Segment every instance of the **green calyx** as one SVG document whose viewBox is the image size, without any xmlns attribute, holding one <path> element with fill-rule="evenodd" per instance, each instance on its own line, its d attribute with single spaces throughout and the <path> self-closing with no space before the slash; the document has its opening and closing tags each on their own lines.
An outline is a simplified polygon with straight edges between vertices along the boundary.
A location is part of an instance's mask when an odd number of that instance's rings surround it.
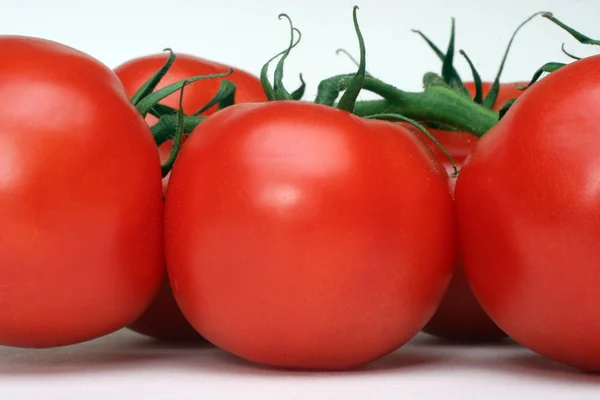
<svg viewBox="0 0 600 400">
<path fill-rule="evenodd" d="M 552 13 L 548 12 L 544 12 L 540 14 L 545 18 L 549 20 L 560 27 L 567 32 L 579 42 L 579 43 L 589 45 L 600 45 L 600 40 L 596 40 L 589 37 L 572 28 L 561 21 L 554 17 Z"/>
<path fill-rule="evenodd" d="M 580 43 L 587 45 L 600 45 L 600 40 L 593 39 L 572 28 L 553 16 L 553 14 L 549 12 L 544 12 L 539 14 L 564 30 Z M 524 90 L 532 85 L 545 73 L 552 73 L 566 65 L 565 63 L 553 62 L 548 62 L 536 70 L 536 71 L 528 84 L 524 87 L 519 87 L 519 89 Z M 574 60 L 579 60 L 582 58 L 569 53 L 565 48 L 564 42 L 561 46 L 563 53 Z"/>
<path fill-rule="evenodd" d="M 353 19 L 355 31 L 357 35 L 360 49 L 360 56 L 358 70 L 349 83 L 337 106 L 338 108 L 353 113 L 357 99 L 362 89 L 366 76 L 366 47 L 364 41 L 358 22 L 357 15 L 358 8 L 356 5 L 353 10 Z"/>
<path fill-rule="evenodd" d="M 456 90 L 463 83 L 458 79 L 446 80 L 434 74 L 427 75 L 425 90 L 420 93 L 406 93 L 370 75 L 366 69 L 366 48 L 363 36 L 359 26 L 357 15 L 358 7 L 353 7 L 353 22 L 359 45 L 360 55 L 358 62 L 346 50 L 340 49 L 336 53 L 345 53 L 357 66 L 357 73 L 336 76 L 323 80 L 318 87 L 318 94 L 313 102 L 346 111 L 368 119 L 408 122 L 428 136 L 447 156 L 454 168 L 454 173 L 458 173 L 455 162 L 447 151 L 421 123 L 449 130 L 465 130 L 480 136 L 489 130 L 500 119 L 498 114 L 476 103 L 467 95 Z M 282 83 L 284 63 L 293 48 L 300 42 L 301 34 L 287 15 L 281 13 L 280 18 L 286 18 L 289 23 L 291 35 L 288 47 L 269 60 L 261 69 L 261 81 L 269 101 L 283 101 L 296 100 L 296 96 L 288 92 Z M 358 96 L 363 89 L 380 95 L 383 99 L 372 101 L 357 101 Z M 268 67 L 277 57 L 281 57 L 275 70 L 273 85 L 268 78 Z M 455 73 L 450 57 L 444 66 L 445 74 Z M 447 54 L 454 52 L 452 40 Z M 294 40 L 295 33 L 299 37 Z"/>
<path fill-rule="evenodd" d="M 418 93 L 410 93 L 402 91 L 366 73 L 366 48 L 363 36 L 359 26 L 357 15 L 358 7 L 353 7 L 353 20 L 360 51 L 357 73 L 336 76 L 323 80 L 318 87 L 318 92 L 314 102 L 347 111 L 363 117 L 369 117 L 380 114 L 394 114 L 409 119 L 468 131 L 480 136 L 489 130 L 499 119 L 499 114 L 473 102 L 471 98 L 455 90 L 456 85 L 452 86 L 456 79 L 449 84 L 441 78 L 439 85 L 433 82 L 439 79 L 430 75 L 433 79 L 425 87 L 425 91 Z M 261 69 L 261 82 L 269 100 L 295 100 L 285 88 L 282 81 L 285 62 L 291 51 L 300 42 L 301 34 L 286 14 L 281 14 L 279 18 L 285 18 L 289 22 L 290 40 L 288 47 L 269 60 Z M 357 97 L 363 89 L 381 95 L 382 100 L 366 101 L 357 101 Z M 273 85 L 268 78 L 268 67 L 277 57 L 281 57 L 275 70 Z M 451 63 L 446 65 L 446 70 L 453 70 Z M 452 42 L 449 47 L 449 52 L 454 51 Z M 344 52 L 349 55 L 344 49 L 337 52 Z"/>
<path fill-rule="evenodd" d="M 529 22 L 537 16 L 548 14 L 544 12 L 537 12 L 529 17 L 516 28 L 511 37 L 506 48 L 496 75 L 488 94 L 484 98 L 481 90 L 482 82 L 480 75 L 471 60 L 462 49 L 458 52 L 465 58 L 471 70 L 476 91 L 473 101 L 490 109 L 494 106 L 499 93 L 500 83 L 501 76 L 509 53 L 515 38 L 519 31 Z M 451 35 L 447 51 L 445 54 L 422 32 L 418 30 L 412 30 L 423 38 L 430 47 L 442 61 L 442 76 L 444 80 L 449 86 L 466 95 L 469 95 L 460 76 L 454 67 L 453 62 L 455 50 L 455 21 L 452 19 Z"/>
<path fill-rule="evenodd" d="M 131 100 L 143 117 L 152 112 L 155 115 L 159 115 L 158 111 L 154 109 L 155 105 L 160 110 L 166 110 L 164 105 L 157 105 L 160 101 L 179 90 L 186 84 L 201 80 L 225 77 L 231 74 L 234 71 L 230 68 L 228 72 L 199 76 L 190 77 L 186 79 L 169 85 L 156 91 L 154 91 L 162 79 L 166 74 L 174 63 L 176 56 L 171 49 L 167 49 L 170 54 L 165 64 L 147 81 L 141 86 L 131 98 Z"/>
<path fill-rule="evenodd" d="M 184 127 L 184 115 L 182 103 L 183 99 L 184 89 L 190 82 L 186 80 L 182 83 L 179 100 L 179 107 L 177 113 L 177 124 L 175 130 L 175 135 L 172 148 L 169 157 L 166 162 L 162 165 L 161 170 L 163 178 L 167 176 L 171 170 L 182 146 Z"/>
<path fill-rule="evenodd" d="M 190 115 L 185 115 L 182 105 L 184 87 L 194 82 L 207 79 L 220 78 L 228 76 L 233 72 L 231 68 L 226 72 L 201 76 L 193 76 L 186 79 L 169 85 L 158 90 L 155 90 L 163 78 L 171 68 L 176 58 L 175 53 L 170 49 L 164 49 L 170 53 L 165 64 L 146 81 L 134 94 L 130 100 L 144 118 L 149 114 L 159 119 L 151 129 L 155 142 L 159 146 L 169 140 L 174 140 L 173 148 L 168 160 L 162 167 L 163 176 L 167 175 L 171 169 L 179 151 L 184 135 L 189 135 L 204 118 L 199 115 L 214 106 L 222 108 L 232 105 L 235 97 L 236 87 L 232 82 L 222 79 L 219 90 L 211 100 L 204 106 Z M 174 93 L 180 90 L 179 109 L 174 109 L 159 102 Z"/>
<path fill-rule="evenodd" d="M 298 45 L 301 39 L 301 32 L 294 26 L 290 17 L 286 14 L 280 14 L 278 18 L 288 20 L 290 31 L 290 39 L 288 47 L 277 54 L 265 63 L 261 70 L 260 78 L 265 92 L 269 101 L 293 100 L 297 101 L 301 99 L 305 92 L 306 85 L 301 74 L 300 76 L 301 85 L 298 89 L 291 93 L 284 87 L 283 80 L 285 63 L 292 49 Z M 361 52 L 361 56 L 357 73 L 353 75 L 353 79 L 344 88 L 345 92 L 336 107 L 351 113 L 353 109 L 363 85 L 363 81 L 366 74 L 366 51 L 363 37 L 359 27 L 357 16 L 358 6 L 353 7 L 353 18 L 355 30 L 357 35 Z M 278 62 L 274 72 L 273 83 L 269 82 L 268 72 L 270 64 L 279 57 L 281 57 Z M 339 96 L 340 91 L 336 92 Z"/>
</svg>

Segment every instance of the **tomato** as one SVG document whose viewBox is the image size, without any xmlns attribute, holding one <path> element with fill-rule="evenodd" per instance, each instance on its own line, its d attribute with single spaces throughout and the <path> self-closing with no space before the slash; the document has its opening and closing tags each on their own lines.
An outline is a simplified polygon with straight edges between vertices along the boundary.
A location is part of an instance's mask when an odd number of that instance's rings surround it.
<svg viewBox="0 0 600 400">
<path fill-rule="evenodd" d="M 465 275 L 461 262 L 457 260 L 455 272 L 445 294 L 443 299 L 436 312 L 424 328 L 424 332 L 449 340 L 458 341 L 488 341 L 501 339 L 506 336 L 487 315 L 481 307 L 473 294 Z M 477 137 L 465 132 L 455 132 L 433 129 L 427 129 L 453 158 L 453 159 L 459 169 L 477 141 Z M 426 144 L 429 149 L 443 165 L 449 175 L 453 174 L 454 170 L 448 158 L 436 144 L 423 133 L 409 124 L 402 124 Z M 449 181 L 452 192 L 454 189 L 456 179 L 452 177 Z"/>
<path fill-rule="evenodd" d="M 446 292 L 444 298 L 435 314 L 423 330 L 428 333 L 448 340 L 459 341 L 492 341 L 504 338 L 505 334 L 488 316 L 479 304 L 471 289 L 467 280 L 460 260 L 458 260 L 455 273 Z M 478 140 L 476 136 L 463 132 L 456 132 L 434 129 L 427 129 L 449 153 L 458 167 L 460 167 Z M 411 125 L 402 123 L 422 140 L 444 166 L 449 175 L 455 172 L 448 158 L 438 146 L 422 132 Z M 523 92 L 517 89 L 514 83 L 503 83 L 500 87 L 497 99 L 492 108 L 497 111 L 511 98 L 519 97 Z M 465 82 L 465 86 L 471 95 L 475 95 L 475 86 L 473 82 Z M 492 86 L 492 82 L 482 82 L 483 96 L 487 94 Z M 453 191 L 457 179 L 453 178 L 449 181 Z M 523 86 L 527 83 L 519 82 Z"/>
<path fill-rule="evenodd" d="M 176 299 L 189 322 L 212 343 L 245 359 L 270 365 L 297 368 L 340 369 L 362 365 L 396 349 L 416 334 L 433 314 L 450 279 L 457 249 L 454 211 L 446 174 L 419 140 L 400 126 L 381 121 L 369 121 L 330 107 L 295 101 L 278 101 L 261 104 L 239 104 L 220 111 L 203 122 L 189 138 L 174 167 L 166 198 L 165 232 L 167 264 Z"/>
<path fill-rule="evenodd" d="M 144 315 L 129 327 L 137 332 L 164 340 L 179 341 L 179 340 L 202 339 L 189 324 L 180 311 L 173 297 L 168 279 L 165 279 L 162 287 L 154 302 Z M 115 72 L 123 84 L 128 95 L 132 96 L 137 90 L 148 79 L 165 63 L 167 58 L 167 54 L 157 54 L 133 59 L 115 68 Z M 212 61 L 185 54 L 178 54 L 171 68 L 162 80 L 157 89 L 193 76 L 213 74 L 227 71 L 229 67 Z M 264 91 L 258 78 L 240 69 L 235 69 L 233 73 L 224 78 L 236 84 L 236 88 L 235 102 L 262 102 L 267 100 Z M 210 79 L 196 82 L 186 86 L 183 97 L 183 107 L 186 112 L 194 112 L 208 103 L 217 92 L 220 84 L 220 79 Z M 166 161 L 169 157 L 172 147 L 172 141 L 168 141 L 159 147 L 159 152 L 162 163 Z M 179 108 L 179 92 L 177 92 L 160 102 L 175 108 Z M 145 120 L 152 126 L 158 120 L 150 114 Z M 163 179 L 163 191 L 166 192 L 170 174 Z M 202 114 L 209 115 L 217 110 L 213 107 Z"/>
<path fill-rule="evenodd" d="M 456 195 L 462 256 L 468 278 L 478 299 L 491 317 L 508 335 L 532 350 L 557 361 L 585 370 L 600 371 L 600 290 L 600 269 L 597 261 L 600 254 L 600 189 L 598 183 L 598 169 L 600 157 L 600 131 L 595 110 L 600 107 L 600 56 L 592 56 L 572 63 L 547 76 L 528 89 L 499 123 L 482 138 L 466 161 L 457 182 Z"/>
<path fill-rule="evenodd" d="M 47 347 L 71 344 L 95 338 L 122 328 L 140 316 L 149 305 L 159 288 L 163 274 L 161 168 L 154 141 L 147 124 L 129 100 L 121 84 L 111 70 L 86 54 L 58 43 L 30 37 L 1 36 L 0 47 L 7 60 L 0 65 L 0 98 L 5 99 L 0 111 L 0 344 L 23 347 Z"/>
<path fill-rule="evenodd" d="M 137 332 L 163 341 L 180 342 L 188 342 L 203 340 L 196 330 L 187 322 L 187 320 L 181 312 L 172 293 L 166 272 L 163 283 L 160 290 L 146 311 L 134 322 L 127 327 Z"/>
</svg>

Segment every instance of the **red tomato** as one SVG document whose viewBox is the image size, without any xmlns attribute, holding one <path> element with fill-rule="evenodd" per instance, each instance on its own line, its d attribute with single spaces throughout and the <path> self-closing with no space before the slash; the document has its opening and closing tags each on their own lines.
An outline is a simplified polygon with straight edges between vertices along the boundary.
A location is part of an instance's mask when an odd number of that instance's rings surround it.
<svg viewBox="0 0 600 400">
<path fill-rule="evenodd" d="M 455 272 L 442 302 L 434 315 L 422 331 L 445 339 L 457 341 L 487 341 L 500 339 L 506 336 L 487 315 L 478 302 L 473 293 L 465 276 L 461 262 L 458 260 Z M 443 130 L 427 129 L 448 152 L 453 158 L 459 169 L 478 139 L 476 136 L 462 132 L 452 132 Z M 448 174 L 452 174 L 454 170 L 448 158 L 435 143 L 419 130 L 408 124 L 402 123 L 423 141 L 436 157 L 444 166 Z M 456 177 L 449 180 L 452 191 L 454 191 Z"/>
<path fill-rule="evenodd" d="M 138 318 L 149 305 L 159 288 L 163 272 L 161 171 L 154 141 L 148 126 L 128 98 L 122 86 L 111 70 L 86 54 L 54 42 L 29 37 L 3 36 L 0 40 L 0 49 L 8 61 L 0 64 L 0 97 L 6 100 L 0 111 L 0 275 L 2 279 L 0 299 L 0 344 L 23 347 L 47 347 L 71 344 L 98 337 L 121 328 Z"/>
<path fill-rule="evenodd" d="M 416 334 L 433 314 L 450 279 L 457 248 L 453 204 L 444 171 L 418 139 L 399 126 L 381 121 L 369 121 L 330 107 L 296 101 L 279 101 L 262 104 L 240 104 L 220 111 L 202 123 L 189 138 L 175 166 L 168 189 L 165 218 L 167 263 L 175 296 L 185 316 L 198 331 L 217 346 L 252 361 L 277 366 L 301 368 L 340 369 L 362 365 L 396 349 Z"/>
<path fill-rule="evenodd" d="M 184 91 L 182 106 L 187 113 L 194 112 L 207 104 L 218 91 L 221 79 L 229 80 L 236 85 L 235 103 L 267 101 L 266 95 L 258 78 L 240 69 L 235 68 L 233 73 L 224 78 L 220 78 L 197 81 L 187 86 Z M 115 68 L 114 71 L 122 82 L 127 94 L 131 97 L 155 72 L 163 66 L 169 56 L 165 52 L 133 59 Z M 161 88 L 193 76 L 200 76 L 225 72 L 230 68 L 225 65 L 190 55 L 178 53 L 172 66 L 156 88 L 157 90 Z M 179 108 L 179 101 L 180 93 L 176 92 L 159 102 L 174 108 Z M 167 141 L 158 148 L 163 162 L 169 158 L 172 146 L 172 141 Z M 151 127 L 158 121 L 154 116 L 148 115 L 146 120 Z M 216 111 L 218 107 L 214 106 L 201 115 L 210 115 Z M 163 181 L 163 188 L 165 192 L 168 181 L 168 176 Z"/>
<path fill-rule="evenodd" d="M 150 336 L 163 341 L 182 342 L 204 340 L 190 324 L 181 312 L 172 293 L 172 290 L 168 280 L 168 276 L 165 274 L 163 285 L 151 304 L 141 317 L 127 327 L 144 335 Z"/>
<path fill-rule="evenodd" d="M 470 287 L 463 269 L 462 263 L 458 260 L 456 270 L 442 302 L 432 318 L 425 327 L 424 331 L 430 334 L 454 341 L 490 341 L 502 339 L 507 335 L 491 320 L 479 304 Z M 429 129 L 430 132 L 450 154 L 459 168 L 478 140 L 476 136 L 463 132 L 453 132 L 433 129 Z M 410 124 L 406 124 L 427 146 L 444 166 L 449 174 L 453 174 L 454 170 L 448 158 L 436 144 L 424 134 Z M 497 111 L 511 98 L 519 97 L 523 92 L 517 89 L 514 83 L 501 84 L 496 102 L 492 108 Z M 492 86 L 492 82 L 482 82 L 483 96 L 487 94 Z M 465 86 L 471 94 L 475 95 L 475 86 L 473 82 L 465 82 Z M 456 179 L 450 179 L 451 189 L 454 190 Z M 524 86 L 525 82 L 518 83 Z"/>
<path fill-rule="evenodd" d="M 500 122 L 481 139 L 466 162 L 457 182 L 456 198 L 460 229 L 461 249 L 467 275 L 480 302 L 494 321 L 514 339 L 533 350 L 557 361 L 585 370 L 600 371 L 600 269 L 597 261 L 600 254 L 600 189 L 598 182 L 600 151 L 600 131 L 595 110 L 600 107 L 600 56 L 594 56 L 570 64 L 542 79 L 524 93 Z"/>
<path fill-rule="evenodd" d="M 164 340 L 178 341 L 179 340 L 202 339 L 189 324 L 181 313 L 172 295 L 168 280 L 166 278 L 163 285 L 153 304 L 141 318 L 128 327 L 137 332 Z M 165 53 L 137 58 L 129 61 L 116 68 L 115 72 L 124 85 L 126 92 L 130 96 L 165 63 L 167 58 Z M 159 85 L 157 89 L 193 76 L 218 73 L 227 71 L 229 67 L 215 62 L 184 54 L 177 54 L 175 61 Z M 235 69 L 233 73 L 225 78 L 237 85 L 235 102 L 263 102 L 267 100 L 259 79 L 243 70 Z M 220 79 L 211 79 L 194 82 L 184 89 L 183 107 L 186 112 L 194 112 L 210 101 L 217 92 L 220 84 Z M 172 148 L 172 141 L 168 141 L 158 148 L 162 163 L 168 159 Z M 179 107 L 179 92 L 177 92 L 160 102 L 175 108 Z M 163 178 L 163 190 L 166 194 L 169 177 Z M 151 126 L 156 122 L 156 118 L 150 115 L 146 119 Z M 216 106 L 202 114 L 209 115 L 216 111 Z"/>
</svg>

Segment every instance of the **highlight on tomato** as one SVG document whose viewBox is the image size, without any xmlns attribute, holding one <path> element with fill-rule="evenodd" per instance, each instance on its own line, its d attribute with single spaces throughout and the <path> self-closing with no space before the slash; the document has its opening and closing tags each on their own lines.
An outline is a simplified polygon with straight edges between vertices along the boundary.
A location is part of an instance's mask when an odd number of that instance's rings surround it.
<svg viewBox="0 0 600 400">
<path fill-rule="evenodd" d="M 222 78 L 198 81 L 188 85 L 183 95 L 182 104 L 184 111 L 191 116 L 209 116 L 219 109 L 221 100 L 230 99 L 226 105 L 247 102 L 263 102 L 267 100 L 266 95 L 258 78 L 243 70 L 233 67 L 233 72 Z M 173 295 L 165 269 L 163 283 L 153 302 L 143 315 L 128 327 L 134 331 L 163 340 L 174 341 L 202 340 L 201 336 L 191 327 L 179 309 Z M 163 65 L 168 61 L 167 54 L 154 54 L 132 59 L 115 68 L 115 72 L 124 86 L 126 93 L 131 96 Z M 158 89 L 194 76 L 218 73 L 231 67 L 192 55 L 179 53 L 157 85 Z M 166 162 L 171 155 L 173 148 L 173 140 L 167 140 L 158 147 L 161 161 Z M 159 104 L 171 107 L 173 113 L 179 102 L 178 95 L 175 93 L 162 100 Z M 155 115 L 147 114 L 146 121 L 151 127 L 159 121 Z M 163 177 L 163 192 L 166 193 L 170 175 Z M 192 132 L 192 127 L 187 133 Z"/>
<path fill-rule="evenodd" d="M 263 70 L 263 83 L 270 102 L 238 104 L 222 109 L 204 120 L 189 137 L 176 160 L 167 191 L 165 207 L 165 247 L 169 274 L 175 298 L 187 320 L 203 336 L 216 345 L 247 360 L 279 367 L 319 369 L 343 369 L 361 366 L 394 351 L 417 334 L 433 314 L 450 280 L 457 250 L 453 202 L 444 168 L 411 132 L 396 124 L 375 120 L 376 112 L 366 120 L 352 114 L 358 93 L 365 82 L 374 82 L 365 78 L 364 45 L 354 10 L 354 20 L 361 47 L 361 65 L 357 74 L 341 77 L 335 85 L 322 87 L 315 103 L 295 100 L 282 84 L 283 63 L 293 44 L 281 56 L 272 87 L 267 77 L 268 62 Z M 336 106 L 332 105 L 343 87 L 345 91 Z"/>
</svg>

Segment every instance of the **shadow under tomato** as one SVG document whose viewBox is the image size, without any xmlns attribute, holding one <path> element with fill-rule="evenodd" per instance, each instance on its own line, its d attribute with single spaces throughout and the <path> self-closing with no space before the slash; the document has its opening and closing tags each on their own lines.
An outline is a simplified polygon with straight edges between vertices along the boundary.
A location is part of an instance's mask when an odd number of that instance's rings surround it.
<svg viewBox="0 0 600 400">
<path fill-rule="evenodd" d="M 95 373 L 108 370 L 127 370 L 152 366 L 170 365 L 183 359 L 199 357 L 203 352 L 220 351 L 206 342 L 190 344 L 177 344 L 161 342 L 132 332 L 120 331 L 104 337 L 75 345 L 46 349 L 28 349 L 5 347 L 0 347 L 0 375 L 71 374 L 80 374 Z"/>
<path fill-rule="evenodd" d="M 511 372 L 521 375 L 525 373 L 537 379 L 548 381 L 559 381 L 582 384 L 587 384 L 596 386 L 600 385 L 600 374 L 588 373 L 551 360 L 535 353 L 529 353 L 512 356 L 505 359 L 505 363 Z"/>
<path fill-rule="evenodd" d="M 488 340 L 476 340 L 470 341 L 464 340 L 449 340 L 425 333 L 421 333 L 410 343 L 415 346 L 432 347 L 481 347 L 492 348 L 515 347 L 520 347 L 520 344 L 508 337 L 500 339 Z"/>
<path fill-rule="evenodd" d="M 330 377 L 354 375 L 373 375 L 406 369 L 410 370 L 427 367 L 443 360 L 443 356 L 412 348 L 403 348 L 364 366 L 347 370 L 336 370 L 300 369 L 277 367 L 252 362 L 222 350 L 211 353 L 201 360 L 189 358 L 178 364 L 180 368 L 200 372 L 204 374 L 209 373 L 220 374 L 224 373 L 242 375 L 249 377 L 317 377 Z"/>
</svg>

